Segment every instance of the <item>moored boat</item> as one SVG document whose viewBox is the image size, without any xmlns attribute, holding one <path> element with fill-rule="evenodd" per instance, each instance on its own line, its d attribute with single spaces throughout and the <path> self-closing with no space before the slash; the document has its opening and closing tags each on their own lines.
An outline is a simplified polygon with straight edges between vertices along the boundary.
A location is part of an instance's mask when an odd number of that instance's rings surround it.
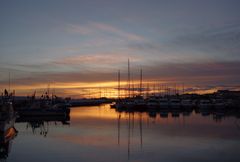
<svg viewBox="0 0 240 162">
<path fill-rule="evenodd" d="M 159 101 L 159 105 L 160 109 L 167 109 L 169 106 L 169 102 L 167 98 L 160 98 Z"/>
<path fill-rule="evenodd" d="M 70 108 L 68 107 L 64 104 L 56 104 L 56 105 L 45 107 L 29 108 L 30 107 L 23 108 L 18 110 L 18 114 L 21 116 L 63 116 L 61 115 L 65 116 L 69 114 L 70 112 Z"/>
<path fill-rule="evenodd" d="M 193 100 L 187 99 L 183 99 L 181 102 L 181 106 L 184 108 L 192 108 L 194 105 L 195 104 L 191 101 Z"/>
<path fill-rule="evenodd" d="M 209 109 L 213 106 L 210 100 L 204 99 L 202 101 L 201 99 L 198 105 L 199 108 L 202 109 Z"/>
<path fill-rule="evenodd" d="M 181 107 L 181 100 L 179 99 L 170 99 L 169 101 L 169 105 L 171 109 L 180 109 Z"/>
<path fill-rule="evenodd" d="M 158 99 L 151 97 L 153 98 L 149 98 L 149 100 L 147 102 L 147 106 L 149 109 L 153 109 L 154 107 L 154 109 L 157 108 L 158 108 L 159 104 Z"/>
</svg>

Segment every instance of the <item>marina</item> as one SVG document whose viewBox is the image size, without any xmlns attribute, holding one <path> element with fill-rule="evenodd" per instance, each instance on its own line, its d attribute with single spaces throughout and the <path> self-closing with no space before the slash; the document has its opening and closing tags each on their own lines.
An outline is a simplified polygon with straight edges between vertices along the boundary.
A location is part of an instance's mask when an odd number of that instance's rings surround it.
<svg viewBox="0 0 240 162">
<path fill-rule="evenodd" d="M 230 0 L 96 0 L 0 0 L 0 7 L 0 158 L 0 162 L 240 162 L 240 16 L 240 1 Z"/>
<path fill-rule="evenodd" d="M 202 156 L 207 153 L 207 159 L 211 159 L 219 161 L 236 161 L 240 160 L 237 151 L 240 147 L 240 109 L 239 104 L 240 96 L 238 91 L 218 91 L 214 93 L 202 95 L 196 94 L 168 95 L 163 96 L 159 95 L 151 95 L 147 98 L 140 95 L 134 97 L 103 99 L 76 99 L 72 101 L 68 98 L 53 97 L 47 92 L 39 98 L 34 95 L 20 100 L 11 93 L 6 90 L 1 99 L 0 117 L 1 121 L 1 145 L 0 160 L 15 161 L 19 159 L 23 161 L 51 161 L 56 158 L 60 161 L 64 162 L 69 160 L 74 161 L 85 160 L 96 161 L 156 161 L 163 159 L 170 161 L 180 160 L 189 161 L 193 159 L 197 161 L 206 159 Z M 27 150 L 31 150 L 31 153 L 36 154 L 39 152 L 43 153 L 42 159 L 37 156 L 23 156 Z M 223 149 L 228 149 L 228 153 L 223 156 L 219 157 L 218 154 L 226 150 Z M 49 150 L 48 143 L 51 144 L 51 153 L 43 150 Z M 97 152 L 94 157 L 90 156 L 92 151 Z M 70 105 L 77 101 L 79 105 Z M 202 143 L 206 143 L 207 138 L 207 145 L 203 147 Z M 178 142 L 185 139 L 186 143 Z M 191 154 L 185 154 L 185 152 L 191 152 Z M 110 152 L 113 156 L 107 156 Z M 20 141 L 27 141 L 24 144 Z M 216 147 L 212 151 L 211 147 Z M 63 149 L 67 146 L 67 150 Z"/>
</svg>

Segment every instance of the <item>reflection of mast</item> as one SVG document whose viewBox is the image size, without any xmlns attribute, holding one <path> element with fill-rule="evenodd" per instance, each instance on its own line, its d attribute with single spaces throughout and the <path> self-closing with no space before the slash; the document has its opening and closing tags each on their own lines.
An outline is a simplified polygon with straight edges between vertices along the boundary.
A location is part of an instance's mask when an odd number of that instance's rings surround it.
<svg viewBox="0 0 240 162">
<path fill-rule="evenodd" d="M 130 125 L 131 127 L 130 122 L 131 122 L 130 119 L 130 113 L 127 114 L 129 114 L 128 121 L 128 161 L 130 158 Z"/>
<path fill-rule="evenodd" d="M 142 142 L 143 144 L 142 139 L 142 113 L 140 113 L 139 123 L 140 129 L 140 139 L 141 149 L 142 147 Z"/>
<path fill-rule="evenodd" d="M 69 115 L 65 116 L 34 116 L 34 119 L 33 117 L 21 116 L 15 121 L 18 123 L 27 123 L 26 127 L 27 131 L 29 127 L 33 134 L 37 134 L 36 133 L 45 137 L 47 137 L 47 135 L 49 132 L 49 124 L 53 123 L 56 127 L 60 122 L 63 125 L 69 125 L 70 117 Z"/>
<path fill-rule="evenodd" d="M 132 135 L 133 137 L 134 127 L 134 113 L 133 111 L 132 122 Z"/>
<path fill-rule="evenodd" d="M 118 120 L 118 145 L 120 145 L 120 125 L 121 113 L 119 113 Z"/>
<path fill-rule="evenodd" d="M 133 126 L 135 121 L 134 117 L 134 113 L 127 112 L 129 113 L 124 113 L 124 117 L 126 120 L 127 127 L 128 131 L 127 144 L 127 152 L 128 160 L 130 160 L 131 150 L 131 138 L 133 138 L 134 128 Z M 139 138 L 140 142 L 140 146 L 142 150 L 143 147 L 143 119 L 142 115 L 144 114 L 140 113 L 139 114 L 139 126 L 140 140 Z M 118 146 L 120 146 L 120 141 L 121 143 L 120 139 L 121 131 L 121 114 L 119 111 L 118 116 L 117 123 L 118 131 Z M 128 114 L 128 118 L 127 116 Z M 132 136 L 131 134 L 132 132 Z"/>
</svg>

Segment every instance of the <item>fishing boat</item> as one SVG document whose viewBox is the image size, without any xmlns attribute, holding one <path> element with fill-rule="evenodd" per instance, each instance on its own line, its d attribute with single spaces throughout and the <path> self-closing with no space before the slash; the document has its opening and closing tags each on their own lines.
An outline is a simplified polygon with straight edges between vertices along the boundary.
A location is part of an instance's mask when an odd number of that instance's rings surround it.
<svg viewBox="0 0 240 162">
<path fill-rule="evenodd" d="M 69 104 L 67 103 L 62 102 L 58 103 L 59 102 L 54 102 L 53 98 L 51 99 L 48 94 L 47 91 L 44 96 L 43 94 L 39 100 L 35 99 L 31 100 L 31 102 L 24 107 L 17 109 L 19 116 L 65 116 L 69 114 L 70 112 Z"/>
</svg>

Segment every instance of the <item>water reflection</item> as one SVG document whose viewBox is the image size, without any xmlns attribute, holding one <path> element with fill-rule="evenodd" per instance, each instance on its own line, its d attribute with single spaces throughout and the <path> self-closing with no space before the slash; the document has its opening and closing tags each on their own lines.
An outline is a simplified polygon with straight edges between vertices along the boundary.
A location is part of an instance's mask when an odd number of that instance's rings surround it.
<svg viewBox="0 0 240 162">
<path fill-rule="evenodd" d="M 20 116 L 15 112 L 11 103 L 12 102 L 8 102 L 1 105 L 0 112 L 0 161 L 6 161 L 11 151 L 12 145 L 15 138 L 20 132 L 21 135 L 22 131 L 18 132 L 15 126 L 16 122 L 18 124 L 20 123 L 26 125 L 26 130 L 31 129 L 32 134 L 35 135 L 38 133 L 42 136 L 47 137 L 47 135 L 50 129 L 49 130 L 49 125 L 53 125 L 57 126 L 61 124 L 62 125 L 69 125 L 70 123 L 70 118 L 69 114 L 64 116 L 63 115 L 53 116 Z"/>
<path fill-rule="evenodd" d="M 127 148 L 127 157 L 131 162 L 131 152 L 135 153 L 134 148 L 132 152 L 132 145 L 134 145 L 133 147 L 140 146 L 139 156 L 144 155 L 143 147 L 144 135 L 146 131 L 149 131 L 149 127 L 153 127 L 150 130 L 164 138 L 172 137 L 189 138 L 196 138 L 196 140 L 199 138 L 209 138 L 213 140 L 219 140 L 219 147 L 221 142 L 218 138 L 223 139 L 227 139 L 236 140 L 238 143 L 235 147 L 239 148 L 239 142 L 240 128 L 239 113 L 236 109 L 228 110 L 224 109 L 216 110 L 205 109 L 191 108 L 187 108 L 185 109 L 146 109 L 146 111 L 133 111 L 129 109 L 115 109 L 118 115 L 117 119 L 118 135 L 118 145 L 122 144 L 121 143 L 121 127 L 122 123 L 126 122 L 122 117 L 123 115 L 127 121 L 128 132 L 127 141 L 128 139 Z M 136 134 L 134 134 L 134 129 L 136 129 L 139 128 L 139 134 L 138 138 L 140 145 L 136 143 Z M 153 142 L 153 152 L 158 152 L 156 149 L 157 147 L 151 139 L 147 139 L 145 143 Z M 239 156 L 232 156 L 231 158 L 235 159 L 239 159 Z M 194 158 L 199 158 L 196 154 Z M 190 145 L 187 142 L 186 145 Z M 160 140 L 156 138 L 155 140 Z M 228 128 L 225 130 L 223 129 Z"/>
<path fill-rule="evenodd" d="M 235 118 L 240 118 L 240 112 L 238 108 L 232 108 L 226 109 L 228 108 L 216 109 L 206 108 L 202 109 L 197 107 L 191 107 L 193 108 L 188 107 L 187 108 L 177 109 L 170 109 L 164 108 L 165 109 L 160 109 L 154 108 L 156 109 L 150 108 L 152 109 L 147 108 L 145 109 L 141 109 L 141 111 L 132 110 L 132 109 L 123 108 L 117 109 L 116 107 L 116 112 L 134 113 L 138 112 L 141 113 L 145 113 L 151 118 L 156 118 L 158 114 L 159 114 L 161 118 L 166 118 L 170 117 L 174 118 L 178 118 L 181 116 L 190 116 L 192 113 L 199 114 L 202 116 L 212 116 L 212 119 L 217 122 L 219 122 L 226 117 L 231 117 L 231 116 Z"/>
<path fill-rule="evenodd" d="M 127 152 L 128 160 L 130 159 L 131 143 L 131 134 L 133 137 L 134 133 L 134 126 L 136 126 L 134 115 L 134 113 L 128 113 L 128 137 Z M 139 139 L 141 149 L 142 149 L 143 143 L 142 125 L 142 113 L 140 113 L 136 115 L 139 115 L 139 127 L 140 141 Z M 118 144 L 120 147 L 120 142 L 121 126 L 121 115 L 123 114 L 119 113 L 118 114 L 118 123 L 117 121 L 118 125 Z"/>
<path fill-rule="evenodd" d="M 204 111 L 197 109 L 188 109 L 180 111 L 174 110 L 154 110 L 138 112 L 123 110 L 110 109 L 110 105 L 101 105 L 103 106 L 83 107 L 72 108 L 70 116 L 54 117 L 18 117 L 14 125 L 18 131 L 18 136 L 14 140 L 14 144 L 10 156 L 8 156 L 8 161 L 46 161 L 57 161 L 61 162 L 70 161 L 140 161 L 204 161 L 208 160 L 213 161 L 236 161 L 240 160 L 239 154 L 240 144 L 240 122 L 236 112 L 224 112 Z M 218 154 L 222 154 L 221 158 Z"/>
<path fill-rule="evenodd" d="M 45 136 L 46 138 L 49 131 L 49 126 L 52 125 L 56 126 L 56 127 L 60 125 L 70 125 L 70 116 L 68 115 L 66 116 L 43 116 L 25 117 L 27 116 L 17 118 L 16 122 L 19 123 L 26 123 L 26 130 L 28 130 L 30 128 L 33 134 L 39 133 L 39 135 Z"/>
<path fill-rule="evenodd" d="M 10 127 L 12 128 L 9 128 L 7 135 L 6 133 L 2 133 L 1 131 L 0 137 L 1 135 L 0 139 L 1 137 L 0 144 L 0 159 L 5 159 L 7 158 L 9 153 L 11 149 L 11 147 L 13 140 L 17 135 L 17 131 L 14 127 Z"/>
</svg>

